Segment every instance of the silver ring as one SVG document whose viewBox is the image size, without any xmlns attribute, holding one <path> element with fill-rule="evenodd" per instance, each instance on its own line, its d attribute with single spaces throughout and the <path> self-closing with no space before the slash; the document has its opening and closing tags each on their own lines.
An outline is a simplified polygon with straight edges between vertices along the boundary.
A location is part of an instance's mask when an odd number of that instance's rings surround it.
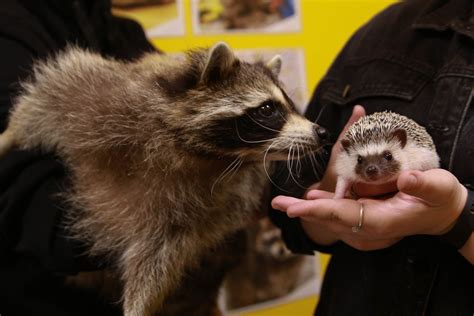
<svg viewBox="0 0 474 316">
<path fill-rule="evenodd" d="M 359 218 L 359 222 L 357 226 L 353 226 L 352 228 L 352 232 L 355 233 L 356 233 L 361 229 L 363 225 L 364 215 L 364 204 L 362 203 L 360 203 Z"/>
</svg>

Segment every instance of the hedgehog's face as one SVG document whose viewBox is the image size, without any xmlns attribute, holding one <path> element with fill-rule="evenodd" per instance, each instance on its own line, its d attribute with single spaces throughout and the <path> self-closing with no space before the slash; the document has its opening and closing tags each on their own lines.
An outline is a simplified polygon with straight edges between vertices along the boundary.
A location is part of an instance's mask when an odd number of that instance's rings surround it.
<svg viewBox="0 0 474 316">
<path fill-rule="evenodd" d="M 319 149 L 328 137 L 326 130 L 309 121 L 297 113 L 293 103 L 281 87 L 276 77 L 281 68 L 281 59 L 276 57 L 266 64 L 261 63 L 251 64 L 238 60 L 226 45 L 218 44 L 211 51 L 198 86 L 187 93 L 186 104 L 180 110 L 183 116 L 179 133 L 180 143 L 190 151 L 212 156 L 242 158 L 249 160 L 283 160 L 297 158 L 305 154 Z"/>
<path fill-rule="evenodd" d="M 389 150 L 385 150 L 380 153 L 365 155 L 357 155 L 357 161 L 355 165 L 354 172 L 357 176 L 365 182 L 377 183 L 378 182 L 384 182 L 388 181 L 399 173 L 400 169 L 400 163 L 394 159 L 392 152 Z"/>
<path fill-rule="evenodd" d="M 356 144 L 352 143 L 346 139 L 341 140 L 341 144 L 344 150 L 341 154 L 341 160 L 338 164 L 339 171 L 351 174 L 353 179 L 362 182 L 376 184 L 385 183 L 395 179 L 401 171 L 401 163 L 402 157 L 400 154 L 406 143 L 406 132 L 403 130 L 396 130 L 391 137 L 387 141 L 369 142 L 361 144 Z M 341 168 L 346 168 L 341 165 L 349 167 L 342 171 Z"/>
</svg>

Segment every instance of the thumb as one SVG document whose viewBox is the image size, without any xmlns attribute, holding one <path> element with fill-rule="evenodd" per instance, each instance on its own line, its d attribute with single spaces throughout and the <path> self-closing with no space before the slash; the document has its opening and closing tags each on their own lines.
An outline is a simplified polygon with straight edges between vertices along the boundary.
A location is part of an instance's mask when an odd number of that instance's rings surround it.
<svg viewBox="0 0 474 316">
<path fill-rule="evenodd" d="M 359 105 L 355 105 L 352 112 L 351 116 L 345 125 L 344 130 L 343 128 L 344 133 L 349 127 L 363 116 L 365 115 L 365 110 L 363 106 Z"/>
<path fill-rule="evenodd" d="M 338 138 L 334 147 L 339 152 L 341 149 L 340 141 L 344 136 L 346 132 L 350 127 L 352 125 L 358 120 L 365 115 L 365 109 L 360 105 L 356 105 L 353 109 L 351 116 L 346 123 L 343 129 L 339 135 Z"/>
<path fill-rule="evenodd" d="M 424 172 L 412 170 L 403 172 L 399 177 L 397 181 L 397 186 L 400 191 L 419 198 L 432 205 L 438 205 L 446 203 L 446 201 L 455 197 L 459 183 L 455 177 L 450 173 L 441 169 L 433 169 Z"/>
</svg>

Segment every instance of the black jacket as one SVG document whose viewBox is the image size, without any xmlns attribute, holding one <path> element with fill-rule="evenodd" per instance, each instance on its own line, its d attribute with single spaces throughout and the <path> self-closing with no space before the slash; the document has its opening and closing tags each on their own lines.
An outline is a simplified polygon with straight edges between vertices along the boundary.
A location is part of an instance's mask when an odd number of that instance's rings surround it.
<svg viewBox="0 0 474 316">
<path fill-rule="evenodd" d="M 474 102 L 474 13 L 472 0 L 415 0 L 395 4 L 376 16 L 353 35 L 318 86 L 307 110 L 307 117 L 314 120 L 319 116 L 318 123 L 329 129 L 335 140 L 350 115 L 354 105 L 360 104 L 364 106 L 368 113 L 389 109 L 412 118 L 425 127 L 433 138 L 442 161 L 442 167 L 450 171 L 470 189 L 474 184 Z M 330 252 L 332 257 L 323 282 L 322 291 L 316 315 L 474 315 L 474 267 L 451 246 L 442 242 L 435 236 L 409 236 L 388 249 L 366 252 L 358 251 L 340 242 L 330 247 L 321 247 L 311 242 L 304 234 L 297 220 L 290 220 L 283 213 L 271 212 L 275 222 L 281 227 L 288 246 L 297 252 L 310 253 L 314 250 Z M 301 194 L 290 182 L 285 186 L 296 195 Z M 310 177 L 306 173 L 300 176 L 308 183 L 318 180 Z"/>
<path fill-rule="evenodd" d="M 61 229 L 62 208 L 56 194 L 67 186 L 67 173 L 58 159 L 50 155 L 15 150 L 0 158 L 0 315 L 106 315 L 119 312 L 118 306 L 108 307 L 95 297 L 84 297 L 85 293 L 75 292 L 62 286 L 65 275 L 97 267 L 96 263 L 82 256 L 82 246 L 66 238 Z M 127 60 L 135 58 L 147 51 L 153 50 L 139 25 L 132 21 L 111 16 L 109 0 L 1 0 L 0 5 L 0 132 L 6 128 L 8 112 L 19 89 L 18 82 L 29 74 L 33 60 L 45 58 L 72 44 L 99 52 L 104 55 Z"/>
</svg>

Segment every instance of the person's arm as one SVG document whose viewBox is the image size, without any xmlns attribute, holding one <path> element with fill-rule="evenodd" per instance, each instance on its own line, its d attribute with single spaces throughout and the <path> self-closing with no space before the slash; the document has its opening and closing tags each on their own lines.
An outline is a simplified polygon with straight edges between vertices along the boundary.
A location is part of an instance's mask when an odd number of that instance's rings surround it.
<svg viewBox="0 0 474 316">
<path fill-rule="evenodd" d="M 441 240 L 457 248 L 462 255 L 472 263 L 474 263 L 474 192 L 466 188 L 467 196 L 463 209 L 456 220 L 449 228 L 449 230 L 440 236 Z"/>
<path fill-rule="evenodd" d="M 332 199 L 330 192 L 315 190 L 307 193 L 307 200 L 281 196 L 274 199 L 272 203 L 273 207 L 285 212 L 288 216 L 293 218 L 298 217 L 305 221 L 324 225 L 327 229 L 336 234 L 338 239 L 359 250 L 371 250 L 389 247 L 402 238 L 408 236 L 424 234 L 440 236 L 445 234 L 452 228 L 459 217 L 466 204 L 467 198 L 467 191 L 451 173 L 442 169 L 434 169 L 426 171 L 405 171 L 398 177 L 397 186 L 399 192 L 392 197 L 385 200 L 378 200 L 363 198 L 358 200 L 346 199 Z M 459 251 L 468 261 L 474 264 L 473 255 L 474 250 L 471 237 Z M 361 219 L 361 205 L 365 208 L 362 219 L 362 227 L 356 232 L 352 232 L 352 227 L 357 226 Z"/>
<path fill-rule="evenodd" d="M 470 237 L 459 251 L 467 260 L 473 264 L 474 264 L 474 233 L 471 233 Z"/>
<path fill-rule="evenodd" d="M 18 150 L 13 150 L 0 158 L 0 256 L 14 255 L 15 256 L 32 257 L 46 269 L 60 273 L 74 273 L 80 270 L 96 268 L 79 255 L 85 251 L 80 244 L 67 237 L 61 224 L 65 206 L 61 204 L 58 194 L 65 190 L 67 178 L 65 169 L 57 157 L 36 152 L 30 152 Z M 13 103 L 15 95 L 19 92 L 19 81 L 27 76 L 33 60 L 36 54 L 14 39 L 0 37 L 0 70 L 0 131 L 3 132 L 7 125 L 7 117 Z"/>
</svg>

